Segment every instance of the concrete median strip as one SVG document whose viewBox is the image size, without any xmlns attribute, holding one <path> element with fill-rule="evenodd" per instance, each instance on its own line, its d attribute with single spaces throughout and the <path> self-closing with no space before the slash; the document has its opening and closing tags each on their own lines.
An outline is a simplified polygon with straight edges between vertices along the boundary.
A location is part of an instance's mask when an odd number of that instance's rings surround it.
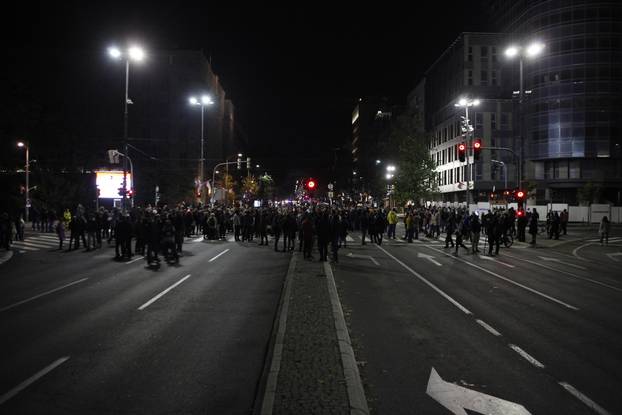
<svg viewBox="0 0 622 415">
<path fill-rule="evenodd" d="M 339 345 L 350 405 L 350 414 L 369 414 L 367 402 L 351 342 L 337 290 L 332 269 L 328 262 L 324 262 L 324 268 L 327 279 L 328 289 L 331 301 Z"/>
</svg>

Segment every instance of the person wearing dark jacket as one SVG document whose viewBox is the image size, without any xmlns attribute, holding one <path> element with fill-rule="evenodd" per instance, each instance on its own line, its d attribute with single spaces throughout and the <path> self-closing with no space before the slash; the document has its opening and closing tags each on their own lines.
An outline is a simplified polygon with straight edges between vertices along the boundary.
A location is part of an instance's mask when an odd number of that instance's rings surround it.
<svg viewBox="0 0 622 415">
<path fill-rule="evenodd" d="M 305 215 L 302 221 L 301 227 L 302 231 L 303 249 L 303 257 L 306 259 L 312 259 L 312 252 L 314 233 L 313 223 L 308 215 Z"/>
<path fill-rule="evenodd" d="M 369 223 L 369 216 L 367 211 L 363 209 L 360 213 L 359 218 L 359 224 L 361 232 L 362 245 L 366 245 L 365 239 L 368 231 Z"/>
<path fill-rule="evenodd" d="M 320 214 L 316 222 L 316 228 L 317 234 L 318 246 L 320 257 L 320 261 L 327 261 L 328 247 L 330 240 L 330 224 L 329 219 L 327 213 L 324 211 L 320 213 Z"/>
<path fill-rule="evenodd" d="M 121 219 L 117 224 L 115 231 L 115 251 L 117 259 L 126 258 L 131 258 L 132 254 L 131 249 L 132 227 L 128 215 L 124 215 Z M 119 252 L 119 248 L 121 248 L 121 255 Z"/>
<path fill-rule="evenodd" d="M 154 261 L 159 261 L 158 254 L 160 246 L 160 224 L 157 217 L 151 217 L 146 228 L 147 255 L 147 260 L 150 265 Z"/>
</svg>

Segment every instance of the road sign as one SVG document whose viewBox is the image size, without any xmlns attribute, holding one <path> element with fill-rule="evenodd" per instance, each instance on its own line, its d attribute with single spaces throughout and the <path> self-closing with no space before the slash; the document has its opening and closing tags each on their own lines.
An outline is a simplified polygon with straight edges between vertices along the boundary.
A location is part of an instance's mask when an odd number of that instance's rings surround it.
<svg viewBox="0 0 622 415">
<path fill-rule="evenodd" d="M 333 198 L 334 197 L 334 193 L 331 191 L 328 192 L 328 197 L 331 198 Z"/>
<path fill-rule="evenodd" d="M 328 184 L 328 189 L 332 191 L 334 187 L 335 186 L 331 183 Z"/>
<path fill-rule="evenodd" d="M 420 253 L 418 253 L 418 257 L 420 258 L 424 258 L 437 265 L 438 266 L 442 266 L 442 264 L 435 260 L 434 257 L 434 256 L 426 254 Z"/>
<path fill-rule="evenodd" d="M 26 199 L 26 207 L 29 208 L 31 207 L 31 201 L 30 199 Z"/>
</svg>

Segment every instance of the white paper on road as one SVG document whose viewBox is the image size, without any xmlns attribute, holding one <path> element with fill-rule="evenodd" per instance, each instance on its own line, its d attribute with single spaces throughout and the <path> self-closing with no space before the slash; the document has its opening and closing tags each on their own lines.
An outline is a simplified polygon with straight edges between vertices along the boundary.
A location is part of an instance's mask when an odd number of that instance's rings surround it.
<svg viewBox="0 0 622 415">
<path fill-rule="evenodd" d="M 447 382 L 442 379 L 433 367 L 428 381 L 426 393 L 443 406 L 456 415 L 467 415 L 465 409 L 487 415 L 529 415 L 531 414 L 524 406 L 486 394 L 469 389 Z"/>
</svg>

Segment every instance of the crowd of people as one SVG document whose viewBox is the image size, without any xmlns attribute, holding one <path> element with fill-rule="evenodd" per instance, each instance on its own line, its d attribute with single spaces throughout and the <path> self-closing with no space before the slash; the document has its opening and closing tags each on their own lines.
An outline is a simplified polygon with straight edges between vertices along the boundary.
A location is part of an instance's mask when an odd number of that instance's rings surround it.
<svg viewBox="0 0 622 415">
<path fill-rule="evenodd" d="M 316 244 L 320 261 L 328 261 L 329 247 L 333 261 L 338 261 L 338 250 L 347 244 L 348 232 L 360 232 L 361 244 L 374 243 L 381 245 L 384 238 L 395 239 L 398 222 L 403 222 L 405 232 L 399 237 L 410 243 L 422 236 L 439 239 L 444 234 L 445 248 L 454 248 L 457 255 L 460 248 L 474 254 L 480 252 L 480 245 L 488 246 L 488 255 L 498 255 L 500 247 L 511 237 L 525 242 L 527 231 L 531 236 L 531 244 L 536 244 L 539 216 L 535 208 L 519 216 L 514 209 L 497 209 L 481 214 L 476 212 L 468 213 L 465 208 L 433 207 L 407 207 L 399 217 L 396 209 L 376 208 L 357 206 L 346 207 L 322 204 L 287 205 L 261 208 L 188 205 L 182 203 L 176 206 L 133 208 L 125 213 L 118 209 L 101 208 L 89 211 L 79 204 L 73 212 L 66 208 L 60 215 L 52 211 L 32 211 L 32 231 L 55 232 L 58 237 L 59 250 L 63 250 L 68 236 L 67 251 L 79 250 L 81 246 L 87 251 L 101 248 L 104 243 L 115 245 L 115 259 L 129 259 L 136 254 L 145 256 L 149 264 L 159 261 L 160 254 L 168 260 L 179 261 L 185 237 L 202 235 L 204 240 L 226 240 L 228 234 L 232 234 L 235 241 L 246 242 L 258 241 L 258 245 L 269 245 L 268 235 L 272 236 L 274 250 L 286 252 L 298 249 L 306 259 L 312 259 L 313 248 Z M 0 217 L 0 241 L 7 250 L 12 240 L 23 240 L 25 224 L 22 215 L 11 221 L 6 213 Z M 561 215 L 556 212 L 549 213 L 546 223 L 548 237 L 558 239 L 561 232 L 565 235 L 568 215 L 565 210 Z M 471 247 L 467 248 L 463 241 L 470 241 Z"/>
</svg>

